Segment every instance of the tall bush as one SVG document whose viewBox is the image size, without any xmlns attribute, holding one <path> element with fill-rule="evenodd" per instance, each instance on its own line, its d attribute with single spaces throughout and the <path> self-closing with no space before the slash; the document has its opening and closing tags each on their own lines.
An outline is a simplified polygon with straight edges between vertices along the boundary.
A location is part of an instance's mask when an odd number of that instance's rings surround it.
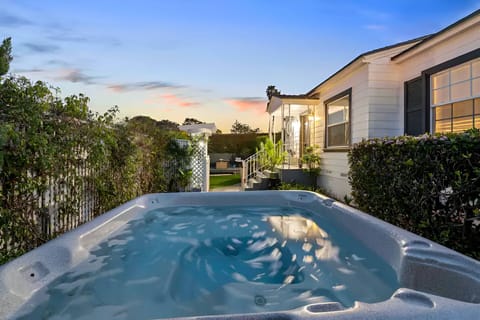
<svg viewBox="0 0 480 320">
<path fill-rule="evenodd" d="M 478 129 L 472 129 L 465 133 L 441 135 L 425 135 L 418 137 L 403 137 L 365 140 L 355 145 L 349 153 L 350 172 L 349 179 L 352 189 L 352 194 L 357 205 L 363 210 L 386 221 L 476 258 L 480 259 L 480 224 L 478 219 L 480 215 L 480 134 Z"/>
</svg>

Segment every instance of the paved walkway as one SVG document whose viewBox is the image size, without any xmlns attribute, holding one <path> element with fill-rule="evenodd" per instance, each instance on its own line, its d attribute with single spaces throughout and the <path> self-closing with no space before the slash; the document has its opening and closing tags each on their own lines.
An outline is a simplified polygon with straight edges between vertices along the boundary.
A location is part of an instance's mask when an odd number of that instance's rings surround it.
<svg viewBox="0 0 480 320">
<path fill-rule="evenodd" d="M 235 185 L 224 187 L 217 188 L 209 190 L 211 191 L 209 192 L 237 192 L 242 191 L 241 188 L 241 184 L 235 184 Z"/>
</svg>

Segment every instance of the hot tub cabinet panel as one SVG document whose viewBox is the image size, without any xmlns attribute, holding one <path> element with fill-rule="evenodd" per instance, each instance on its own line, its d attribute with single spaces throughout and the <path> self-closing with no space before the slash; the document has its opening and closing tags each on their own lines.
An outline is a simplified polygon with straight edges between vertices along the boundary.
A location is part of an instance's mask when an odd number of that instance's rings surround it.
<svg viewBox="0 0 480 320">
<path fill-rule="evenodd" d="M 312 303 L 292 310 L 243 314 L 227 314 L 201 317 L 201 319 L 474 319 L 480 318 L 480 262 L 389 224 L 333 200 L 314 193 L 302 191 L 261 191 L 244 193 L 193 193 L 153 194 L 142 196 L 108 212 L 97 218 L 0 267 L 0 319 L 14 319 L 38 302 L 31 299 L 34 294 L 87 259 L 91 251 L 111 235 L 133 221 L 144 219 L 146 213 L 156 209 L 176 207 L 249 206 L 278 206 L 304 209 L 333 223 L 363 246 L 375 254 L 392 269 L 396 276 L 400 287 L 386 300 L 374 303 L 356 302 L 348 308 L 337 302 Z M 170 283 L 171 294 L 181 298 L 185 293 L 176 291 L 175 285 Z M 192 253 L 200 255 L 207 249 L 200 246 Z M 171 279 L 186 277 L 178 272 Z M 255 303 L 262 305 L 261 297 Z M 224 297 L 228 300 L 236 297 Z M 192 254 L 186 251 L 185 255 Z"/>
</svg>

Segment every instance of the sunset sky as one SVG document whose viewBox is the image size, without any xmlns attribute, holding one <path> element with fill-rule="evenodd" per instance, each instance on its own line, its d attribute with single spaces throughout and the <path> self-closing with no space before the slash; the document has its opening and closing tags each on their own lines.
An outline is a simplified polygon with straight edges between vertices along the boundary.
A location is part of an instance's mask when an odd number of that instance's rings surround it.
<svg viewBox="0 0 480 320">
<path fill-rule="evenodd" d="M 215 123 L 224 132 L 228 132 L 235 120 L 265 131 L 268 125 L 265 90 L 268 85 L 275 85 L 285 94 L 300 94 L 306 92 L 363 52 L 438 31 L 466 15 L 480 8 L 480 0 L 399 0 L 393 1 L 255 0 L 135 0 L 58 1 L 48 0 L 0 0 L 0 41 L 6 37 L 12 37 L 14 58 L 10 71 L 37 80 L 44 80 L 53 86 L 60 88 L 63 96 L 82 92 L 91 98 L 90 108 L 101 113 L 113 105 L 118 105 L 122 116 L 148 115 L 157 120 L 167 119 L 180 123 L 187 117 Z"/>
</svg>

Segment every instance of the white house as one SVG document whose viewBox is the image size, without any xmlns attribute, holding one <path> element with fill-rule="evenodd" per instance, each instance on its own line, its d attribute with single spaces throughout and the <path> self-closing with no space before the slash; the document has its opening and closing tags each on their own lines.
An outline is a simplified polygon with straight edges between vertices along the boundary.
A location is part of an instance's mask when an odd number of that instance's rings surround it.
<svg viewBox="0 0 480 320">
<path fill-rule="evenodd" d="M 339 199 L 349 193 L 347 152 L 353 144 L 367 138 L 404 135 L 417 135 L 429 132 L 461 131 L 473 127 L 480 128 L 480 9 L 434 34 L 363 53 L 304 95 L 285 95 L 273 91 L 266 108 L 270 116 L 270 137 L 281 137 L 289 157 L 288 166 L 297 166 L 305 146 L 316 145 L 320 147 L 322 162 L 322 172 L 317 183 Z"/>
</svg>

